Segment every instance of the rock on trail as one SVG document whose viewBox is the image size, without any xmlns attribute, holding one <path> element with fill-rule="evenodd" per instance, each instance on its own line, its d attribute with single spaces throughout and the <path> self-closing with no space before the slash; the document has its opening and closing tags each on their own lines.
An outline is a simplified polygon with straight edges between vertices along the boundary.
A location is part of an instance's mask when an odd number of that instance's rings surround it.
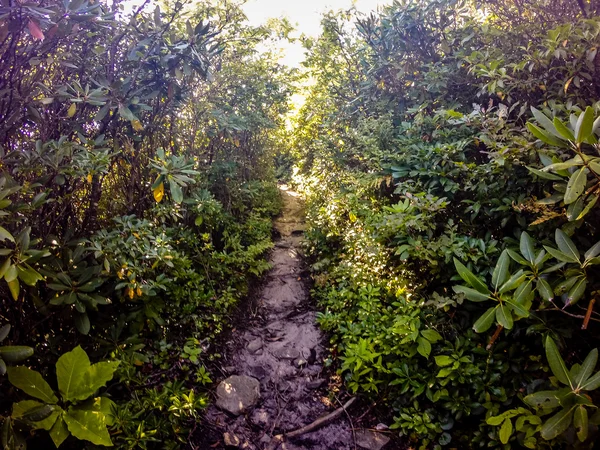
<svg viewBox="0 0 600 450">
<path fill-rule="evenodd" d="M 340 405 L 330 404 L 317 390 L 326 383 L 322 375 L 322 360 L 325 353 L 322 335 L 315 322 L 315 310 L 309 303 L 307 282 L 299 249 L 304 227 L 303 205 L 298 195 L 282 186 L 283 212 L 274 225 L 280 236 L 270 256 L 272 267 L 259 294 L 257 313 L 240 326 L 244 330 L 235 332 L 229 347 L 228 369 L 239 377 L 226 378 L 217 388 L 217 406 L 210 406 L 205 418 L 224 436 L 218 445 L 211 448 L 240 448 L 259 450 L 267 449 L 272 436 L 296 430 L 335 410 Z M 355 448 L 355 439 L 346 415 L 340 417 L 317 430 L 286 441 L 277 447 L 283 450 L 342 450 Z M 253 394 L 256 385 L 259 391 L 258 397 Z"/>
</svg>

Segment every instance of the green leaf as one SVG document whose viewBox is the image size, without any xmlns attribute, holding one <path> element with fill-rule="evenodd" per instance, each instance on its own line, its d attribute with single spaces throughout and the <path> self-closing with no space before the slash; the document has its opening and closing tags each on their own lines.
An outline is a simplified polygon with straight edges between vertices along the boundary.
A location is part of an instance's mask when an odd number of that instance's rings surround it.
<svg viewBox="0 0 600 450">
<path fill-rule="evenodd" d="M 514 251 L 509 249 L 506 250 L 510 257 L 516 262 L 522 265 L 527 265 L 527 260 L 525 259 L 520 255 Z"/>
<path fill-rule="evenodd" d="M 519 270 L 519 271 L 512 275 L 506 283 L 500 287 L 498 293 L 504 293 L 514 289 L 518 287 L 522 283 L 526 280 L 527 276 L 523 270 Z"/>
<path fill-rule="evenodd" d="M 584 112 L 579 115 L 575 129 L 575 138 L 577 143 L 581 143 L 586 141 L 589 136 L 592 132 L 594 120 L 594 113 L 592 107 L 588 106 Z"/>
<path fill-rule="evenodd" d="M 74 322 L 76 327 L 78 331 L 84 335 L 88 335 L 91 327 L 88 314 L 86 313 L 82 313 L 76 312 L 74 315 Z"/>
<path fill-rule="evenodd" d="M 496 310 L 496 319 L 498 323 L 508 330 L 512 329 L 513 325 L 513 320 L 512 313 L 507 306 L 503 304 L 499 304 Z"/>
<path fill-rule="evenodd" d="M 567 430 L 567 429 L 571 423 L 573 415 L 573 407 L 569 409 L 563 409 L 549 419 L 545 422 L 541 429 L 541 436 L 546 440 L 551 440 L 555 438 Z"/>
<path fill-rule="evenodd" d="M 490 308 L 474 323 L 473 328 L 477 333 L 481 333 L 487 331 L 491 327 L 494 322 L 497 307 Z"/>
<path fill-rule="evenodd" d="M 417 349 L 418 353 L 425 357 L 426 358 L 428 358 L 431 352 L 432 346 L 431 348 L 431 343 L 426 339 L 422 337 L 418 337 L 417 340 L 418 345 Z"/>
<path fill-rule="evenodd" d="M 9 367 L 7 372 L 10 383 L 22 390 L 29 395 L 50 404 L 54 404 L 58 402 L 58 399 L 47 382 L 43 378 L 39 372 L 30 369 L 26 367 Z"/>
<path fill-rule="evenodd" d="M 584 294 L 587 287 L 587 278 L 580 277 L 572 287 L 569 291 L 567 297 L 566 306 L 575 304 L 582 298 Z"/>
<path fill-rule="evenodd" d="M 464 286 L 453 286 L 454 292 L 464 294 L 467 299 L 474 302 L 481 302 L 486 301 L 490 299 L 490 297 L 474 289 Z"/>
<path fill-rule="evenodd" d="M 57 448 L 60 446 L 69 435 L 69 431 L 66 423 L 62 415 L 56 421 L 52 427 L 49 433 L 53 441 Z"/>
<path fill-rule="evenodd" d="M 454 359 L 449 356 L 445 355 L 438 355 L 440 356 L 435 356 L 435 361 L 437 366 L 440 367 L 444 367 L 449 365 L 453 363 Z"/>
<path fill-rule="evenodd" d="M 555 234 L 555 239 L 558 246 L 561 251 L 575 261 L 579 261 L 580 254 L 577 248 L 571 239 L 562 230 L 557 228 Z"/>
<path fill-rule="evenodd" d="M 560 134 L 556 129 L 552 120 L 547 117 L 543 112 L 531 106 L 531 110 L 534 116 L 537 121 L 544 129 L 558 138 L 563 138 Z"/>
<path fill-rule="evenodd" d="M 15 301 L 18 300 L 19 295 L 20 291 L 20 284 L 17 278 L 12 280 L 7 282 L 10 291 L 12 296 Z M 16 266 L 11 266 L 14 267 Z"/>
<path fill-rule="evenodd" d="M 2 346 L 0 349 L 0 357 L 8 362 L 18 362 L 28 358 L 33 355 L 34 349 L 30 347 L 26 346 Z"/>
<path fill-rule="evenodd" d="M 586 440 L 588 436 L 588 413 L 586 408 L 582 405 L 577 406 L 574 413 L 573 424 L 575 428 L 578 439 L 582 442 Z"/>
<path fill-rule="evenodd" d="M 0 226 L 0 241 L 8 240 L 12 242 L 15 242 L 14 238 L 10 232 L 4 228 L 5 227 Z"/>
<path fill-rule="evenodd" d="M 507 299 L 505 299 L 504 302 L 509 305 L 510 308 L 518 317 L 523 318 L 529 317 L 529 308 L 515 301 Z"/>
<path fill-rule="evenodd" d="M 79 345 L 75 349 L 62 355 L 58 360 L 56 364 L 56 370 L 59 390 L 64 400 L 69 401 L 77 400 L 80 393 L 80 387 L 83 382 L 85 375 L 91 366 L 87 353 Z"/>
<path fill-rule="evenodd" d="M 432 329 L 426 329 L 421 331 L 421 335 L 426 338 L 429 342 L 434 343 L 438 341 L 443 339 L 441 335 L 436 331 Z"/>
<path fill-rule="evenodd" d="M 547 359 L 551 370 L 555 377 L 562 383 L 568 386 L 573 387 L 571 381 L 569 377 L 569 373 L 566 367 L 565 363 L 560 354 L 557 347 L 552 338 L 548 335 L 545 342 L 545 350 Z"/>
<path fill-rule="evenodd" d="M 550 173 L 546 172 L 533 168 L 527 166 L 527 169 L 532 173 L 540 178 L 548 180 L 557 181 L 561 181 L 564 179 L 563 178 L 557 175 Z"/>
<path fill-rule="evenodd" d="M 528 130 L 537 138 L 543 142 L 550 145 L 554 146 L 563 147 L 565 146 L 564 142 L 560 139 L 545 131 L 533 124 L 528 122 L 527 125 Z"/>
<path fill-rule="evenodd" d="M 535 252 L 534 248 L 533 241 L 527 232 L 522 232 L 520 239 L 520 249 L 521 253 L 525 258 L 528 262 L 533 263 L 535 259 Z"/>
<path fill-rule="evenodd" d="M 114 373 L 120 363 L 116 361 L 114 362 L 101 362 L 94 364 L 84 373 L 82 381 L 77 387 L 72 397 L 77 400 L 83 400 L 89 397 L 113 378 Z"/>
<path fill-rule="evenodd" d="M 173 201 L 176 203 L 181 203 L 183 200 L 183 195 L 182 188 L 176 183 L 171 181 L 169 184 L 170 189 Z"/>
<path fill-rule="evenodd" d="M 486 285 L 459 261 L 458 259 L 454 258 L 454 263 L 458 273 L 461 277 L 461 278 L 478 291 L 489 296 L 490 292 Z"/>
<path fill-rule="evenodd" d="M 26 264 L 22 264 L 17 266 L 18 278 L 23 281 L 26 285 L 33 286 L 39 281 L 45 279 L 38 272 L 31 267 Z"/>
<path fill-rule="evenodd" d="M 71 434 L 81 440 L 86 440 L 98 445 L 111 446 L 113 445 L 106 427 L 106 420 L 104 415 L 100 412 L 70 408 L 64 417 L 64 419 Z"/>
<path fill-rule="evenodd" d="M 505 419 L 500 429 L 499 433 L 499 437 L 502 444 L 507 444 L 513 431 L 513 427 L 512 422 L 508 417 L 507 419 Z"/>
<path fill-rule="evenodd" d="M 552 410 L 560 405 L 560 401 L 557 395 L 557 391 L 541 391 L 531 394 L 527 396 L 523 399 L 525 403 L 531 406 L 540 409 Z"/>
<path fill-rule="evenodd" d="M 581 390 L 588 391 L 592 391 L 600 387 L 600 372 L 597 372 L 596 374 L 587 380 L 583 382 L 583 385 L 581 386 Z"/>
<path fill-rule="evenodd" d="M 565 126 L 565 125 L 561 120 L 556 117 L 555 117 L 552 122 L 557 132 L 565 139 L 571 141 L 575 142 L 575 137 L 571 130 Z"/>
<path fill-rule="evenodd" d="M 600 255 L 600 241 L 599 241 L 585 252 L 584 257 L 587 260 L 591 259 L 599 255 Z M 0 341 L 2 340 L 0 337 Z"/>
<path fill-rule="evenodd" d="M 492 275 L 492 282 L 493 286 L 497 289 L 506 282 L 509 277 L 509 272 L 510 258 L 506 250 L 501 253 L 501 254 L 497 262 Z"/>
<path fill-rule="evenodd" d="M 554 258 L 564 263 L 577 263 L 579 259 L 576 259 L 560 251 L 548 246 L 544 246 L 547 252 L 551 254 Z"/>
<path fill-rule="evenodd" d="M 586 382 L 593 372 L 596 366 L 598 358 L 598 349 L 592 349 L 584 361 L 578 374 L 573 378 L 573 382 L 575 386 L 580 387 Z"/>
<path fill-rule="evenodd" d="M 554 294 L 552 289 L 550 285 L 546 280 L 542 278 L 538 278 L 536 285 L 536 288 L 541 297 L 546 301 L 550 301 L 554 299 Z"/>
<path fill-rule="evenodd" d="M 565 194 L 564 199 L 565 204 L 570 204 L 576 201 L 581 195 L 584 191 L 586 186 L 587 180 L 586 168 L 583 167 L 578 170 L 572 174 L 569 180 Z"/>
</svg>

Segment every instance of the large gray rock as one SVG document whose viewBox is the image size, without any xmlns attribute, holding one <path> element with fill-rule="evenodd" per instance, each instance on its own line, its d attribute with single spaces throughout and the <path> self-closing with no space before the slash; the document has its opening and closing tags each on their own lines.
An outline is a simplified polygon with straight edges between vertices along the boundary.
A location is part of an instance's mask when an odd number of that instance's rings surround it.
<svg viewBox="0 0 600 450">
<path fill-rule="evenodd" d="M 363 429 L 357 430 L 355 434 L 356 438 L 356 444 L 360 447 L 364 449 L 371 450 L 381 450 L 390 440 L 389 438 L 381 433 L 375 432 L 370 430 Z"/>
<path fill-rule="evenodd" d="M 260 396 L 260 385 L 257 379 L 247 376 L 241 376 L 233 375 L 220 383 L 216 389 L 217 397 L 216 406 L 235 415 L 240 415 L 256 404 Z"/>
</svg>

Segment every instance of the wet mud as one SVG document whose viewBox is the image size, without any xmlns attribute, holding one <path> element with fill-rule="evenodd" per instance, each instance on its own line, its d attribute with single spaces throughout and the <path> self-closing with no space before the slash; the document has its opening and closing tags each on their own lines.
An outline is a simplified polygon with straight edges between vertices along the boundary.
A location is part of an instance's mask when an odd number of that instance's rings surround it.
<svg viewBox="0 0 600 450">
<path fill-rule="evenodd" d="M 248 313 L 247 322 L 237 327 L 228 345 L 228 357 L 226 375 L 251 376 L 260 382 L 260 397 L 255 405 L 237 416 L 214 406 L 210 407 L 205 417 L 212 429 L 224 437 L 218 442 L 214 442 L 210 447 L 219 449 L 236 448 L 259 450 L 268 449 L 273 436 L 295 430 L 309 424 L 339 407 L 328 399 L 325 390 L 328 382 L 323 372 L 323 359 L 326 355 L 325 340 L 315 321 L 316 311 L 309 298 L 308 276 L 301 256 L 300 246 L 305 225 L 302 201 L 298 195 L 282 186 L 283 212 L 273 224 L 279 235 L 270 257 L 272 267 L 257 295 L 255 310 Z M 284 450 L 339 450 L 355 448 L 352 428 L 346 415 L 340 417 L 317 430 L 279 444 L 277 448 Z"/>
</svg>

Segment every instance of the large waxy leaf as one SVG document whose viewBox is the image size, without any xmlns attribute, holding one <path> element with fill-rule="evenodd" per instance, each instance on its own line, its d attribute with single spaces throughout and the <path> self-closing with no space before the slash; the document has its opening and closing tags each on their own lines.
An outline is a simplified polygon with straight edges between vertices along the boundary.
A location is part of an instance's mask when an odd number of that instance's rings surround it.
<svg viewBox="0 0 600 450">
<path fill-rule="evenodd" d="M 66 423 L 62 415 L 56 420 L 49 433 L 53 441 L 57 448 L 60 446 L 69 435 L 69 431 Z"/>
<path fill-rule="evenodd" d="M 497 262 L 492 275 L 492 282 L 493 286 L 497 289 L 506 282 L 509 277 L 509 273 L 510 257 L 505 249 L 500 256 Z"/>
<path fill-rule="evenodd" d="M 576 407 L 574 414 L 573 420 L 573 424 L 575 428 L 578 438 L 582 443 L 587 439 L 588 435 L 588 416 L 587 409 L 582 405 Z"/>
<path fill-rule="evenodd" d="M 172 198 L 175 203 L 181 203 L 183 200 L 183 192 L 181 186 L 180 186 L 176 183 L 172 181 L 169 184 L 171 194 Z"/>
<path fill-rule="evenodd" d="M 562 409 L 556 414 L 546 421 L 542 427 L 541 431 L 541 435 L 545 440 L 550 440 L 555 438 L 567 430 L 572 421 L 574 409 L 574 407 Z"/>
<path fill-rule="evenodd" d="M 504 304 L 500 304 L 496 310 L 496 318 L 497 322 L 505 328 L 509 330 L 513 328 L 513 320 L 512 313 L 508 306 Z"/>
<path fill-rule="evenodd" d="M 568 386 L 572 386 L 572 385 L 566 365 L 560 354 L 556 345 L 551 337 L 547 336 L 545 343 L 545 347 L 546 355 L 548 362 L 552 372 L 557 379 L 562 383 Z"/>
<path fill-rule="evenodd" d="M 65 414 L 64 419 L 70 432 L 79 439 L 89 441 L 97 445 L 111 446 L 113 445 L 106 427 L 106 421 L 105 416 L 101 412 L 72 408 Z"/>
<path fill-rule="evenodd" d="M 571 175 L 567 187 L 564 197 L 565 204 L 570 204 L 576 201 L 581 195 L 584 191 L 586 186 L 587 180 L 586 168 L 582 167 Z"/>
<path fill-rule="evenodd" d="M 426 358 L 428 358 L 431 352 L 432 346 L 431 348 L 431 343 L 426 339 L 422 337 L 418 337 L 417 340 L 418 347 L 417 348 L 417 352 Z"/>
<path fill-rule="evenodd" d="M 534 107 L 531 107 L 531 110 L 537 122 L 547 131 L 557 137 L 562 139 L 561 135 L 556 129 L 554 124 L 552 120 L 547 117 L 543 112 Z"/>
<path fill-rule="evenodd" d="M 526 280 L 527 276 L 523 270 L 519 270 L 519 271 L 512 275 L 500 288 L 498 292 L 502 294 L 510 291 L 518 287 L 522 283 Z"/>
<path fill-rule="evenodd" d="M 91 365 L 86 352 L 78 345 L 75 349 L 62 355 L 57 361 L 56 366 L 57 377 L 59 390 L 64 400 L 68 401 L 72 401 L 77 399 L 80 392 L 80 386 L 83 382 L 84 376 Z"/>
<path fill-rule="evenodd" d="M 464 294 L 467 299 L 474 302 L 481 302 L 489 300 L 490 298 L 489 296 L 469 287 L 458 285 L 460 286 L 453 286 L 454 292 Z"/>
<path fill-rule="evenodd" d="M 575 129 L 575 138 L 577 143 L 581 143 L 586 141 L 588 137 L 592 132 L 594 120 L 594 113 L 592 107 L 588 106 L 584 112 L 579 115 Z"/>
<path fill-rule="evenodd" d="M 490 294 L 488 287 L 465 266 L 461 263 L 458 259 L 454 258 L 455 268 L 456 266 L 457 271 L 461 278 L 478 291 L 489 296 Z"/>
<path fill-rule="evenodd" d="M 571 141 L 575 141 L 575 137 L 571 130 L 568 128 L 566 126 L 561 120 L 556 117 L 555 117 L 552 122 L 557 132 L 565 139 Z"/>
<path fill-rule="evenodd" d="M 477 333 L 481 333 L 487 331 L 492 325 L 496 316 L 496 307 L 489 308 L 474 324 L 473 328 Z"/>
<path fill-rule="evenodd" d="M 560 401 L 557 395 L 557 391 L 540 391 L 529 395 L 524 398 L 524 402 L 529 405 L 536 408 L 541 409 L 554 409 L 560 405 Z"/>
<path fill-rule="evenodd" d="M 541 297 L 546 301 L 550 301 L 553 300 L 554 294 L 552 289 L 550 285 L 546 280 L 542 278 L 538 278 L 536 286 L 536 288 Z"/>
<path fill-rule="evenodd" d="M 563 147 L 565 146 L 564 142 L 560 139 L 531 123 L 527 123 L 527 128 L 535 137 L 539 139 L 543 142 L 550 145 L 554 146 Z"/>
<path fill-rule="evenodd" d="M 7 372 L 10 383 L 22 390 L 29 395 L 50 404 L 54 404 L 58 402 L 58 399 L 47 382 L 43 378 L 39 372 L 30 369 L 26 367 L 9 367 Z"/>
<path fill-rule="evenodd" d="M 597 373 L 588 379 L 584 381 L 583 380 L 583 385 L 581 386 L 581 390 L 588 391 L 592 391 L 600 387 L 600 372 L 597 372 Z"/>
<path fill-rule="evenodd" d="M 520 249 L 521 253 L 525 258 L 528 262 L 533 263 L 535 260 L 535 252 L 534 248 L 533 241 L 527 232 L 522 232 L 520 239 Z"/>
<path fill-rule="evenodd" d="M 100 362 L 92 365 L 84 374 L 82 381 L 78 386 L 73 394 L 75 399 L 79 400 L 83 400 L 89 397 L 113 378 L 113 375 L 119 364 L 117 360 L 116 362 Z"/>
<path fill-rule="evenodd" d="M 8 362 L 18 362 L 24 360 L 33 355 L 34 349 L 30 347 L 26 346 L 2 346 L 0 349 L 0 357 Z"/>
<path fill-rule="evenodd" d="M 506 418 L 503 423 L 500 429 L 499 433 L 499 437 L 502 444 L 507 444 L 513 431 L 513 427 L 512 422 L 510 418 Z"/>
<path fill-rule="evenodd" d="M 568 256 L 575 261 L 579 261 L 580 255 L 579 251 L 573 242 L 568 236 L 567 234 L 560 229 L 556 229 L 555 235 L 555 239 L 559 250 Z"/>
</svg>

